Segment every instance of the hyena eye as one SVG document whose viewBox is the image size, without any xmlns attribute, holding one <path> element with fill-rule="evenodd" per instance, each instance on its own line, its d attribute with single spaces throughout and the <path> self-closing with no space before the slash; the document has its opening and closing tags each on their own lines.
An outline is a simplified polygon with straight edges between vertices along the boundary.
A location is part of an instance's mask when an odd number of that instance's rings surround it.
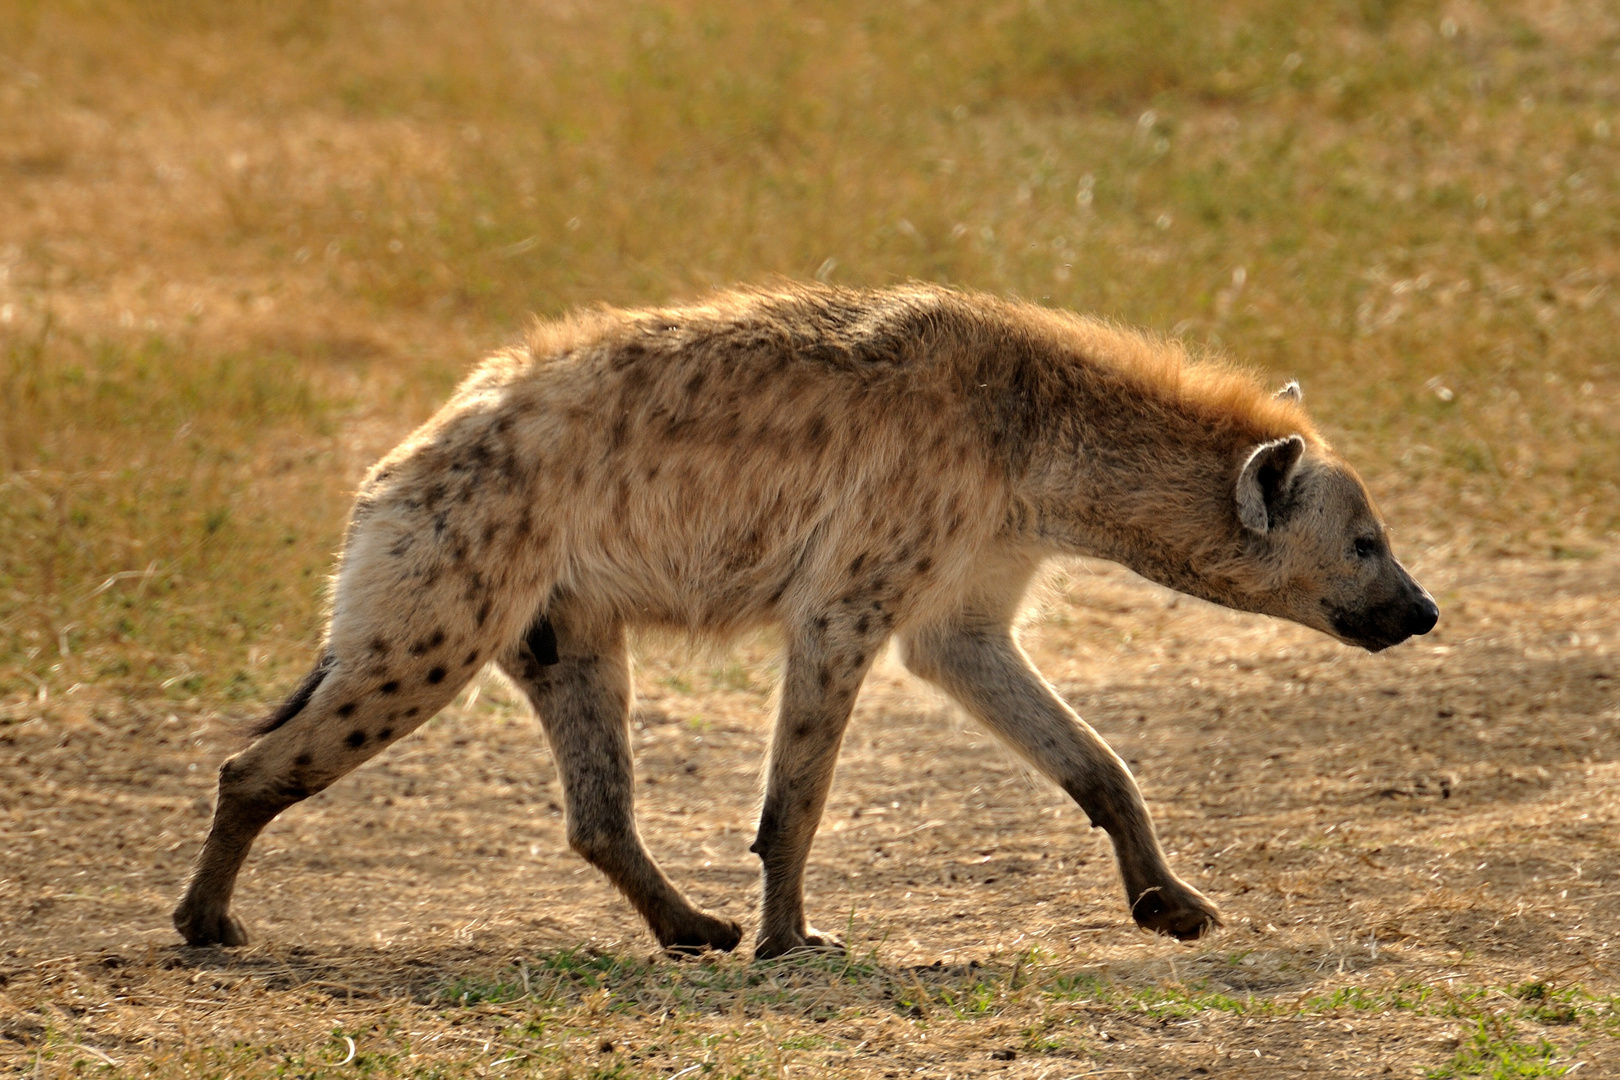
<svg viewBox="0 0 1620 1080">
<path fill-rule="evenodd" d="M 1360 537 L 1355 540 L 1353 546 L 1355 557 L 1362 559 L 1369 559 L 1376 555 L 1378 550 L 1378 543 L 1376 539 L 1368 537 Z"/>
</svg>

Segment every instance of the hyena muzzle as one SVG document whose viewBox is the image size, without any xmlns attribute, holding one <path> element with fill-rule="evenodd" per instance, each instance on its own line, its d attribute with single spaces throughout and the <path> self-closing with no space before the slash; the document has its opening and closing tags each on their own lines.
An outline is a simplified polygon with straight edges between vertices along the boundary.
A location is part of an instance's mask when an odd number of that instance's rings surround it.
<svg viewBox="0 0 1620 1080">
<path fill-rule="evenodd" d="M 894 639 L 909 670 L 934 683 L 1068 794 L 1112 837 L 1133 919 L 1154 931 L 1192 939 L 1220 924 L 1216 906 L 1171 871 L 1130 771 L 1033 669 L 1011 626 L 1042 561 L 1061 555 L 1110 558 L 1159 583 L 1231 607 L 1290 619 L 1375 651 L 1431 629 L 1438 609 L 1391 554 L 1384 526 L 1360 481 L 1315 431 L 1292 385 L 1276 396 L 1220 364 L 1188 362 L 1177 347 L 1071 315 L 985 296 L 917 285 L 877 292 L 794 286 L 722 294 L 684 308 L 593 312 L 536 328 L 527 343 L 487 360 L 437 415 L 371 470 L 357 497 L 335 580 L 330 621 L 315 667 L 243 752 L 221 766 L 217 813 L 174 923 L 189 943 L 238 945 L 247 939 L 229 904 L 237 874 L 256 835 L 281 811 L 320 790 L 423 724 L 491 661 L 523 691 L 543 723 L 564 790 L 569 845 L 607 875 L 669 949 L 735 948 L 741 927 L 696 908 L 665 876 L 643 845 L 634 821 L 629 631 L 649 624 L 713 637 L 773 625 L 785 638 L 784 677 L 755 844 L 765 880 L 756 956 L 836 943 L 806 923 L 802 877 L 857 690 L 880 647 Z"/>
</svg>

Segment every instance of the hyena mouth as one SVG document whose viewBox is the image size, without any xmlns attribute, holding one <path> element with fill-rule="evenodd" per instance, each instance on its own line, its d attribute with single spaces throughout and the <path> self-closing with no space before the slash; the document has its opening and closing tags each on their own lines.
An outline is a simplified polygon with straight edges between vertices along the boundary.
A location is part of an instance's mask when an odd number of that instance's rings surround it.
<svg viewBox="0 0 1620 1080">
<path fill-rule="evenodd" d="M 1438 622 L 1438 609 L 1431 598 L 1425 596 L 1409 604 L 1389 605 L 1359 612 L 1330 609 L 1328 613 L 1333 630 L 1344 640 L 1373 653 L 1379 652 L 1405 641 L 1411 637 L 1428 633 Z"/>
</svg>

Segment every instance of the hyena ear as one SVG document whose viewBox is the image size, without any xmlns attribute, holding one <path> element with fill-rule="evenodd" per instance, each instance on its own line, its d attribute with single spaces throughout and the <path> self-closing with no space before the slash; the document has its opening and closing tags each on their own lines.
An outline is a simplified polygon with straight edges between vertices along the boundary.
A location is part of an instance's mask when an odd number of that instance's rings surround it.
<svg viewBox="0 0 1620 1080">
<path fill-rule="evenodd" d="M 1274 519 L 1275 507 L 1293 482 L 1305 445 L 1302 436 L 1293 435 L 1286 438 L 1263 443 L 1253 449 L 1245 460 L 1236 484 L 1235 494 L 1238 517 L 1245 528 L 1257 534 L 1267 534 Z"/>
<path fill-rule="evenodd" d="M 1298 404 L 1302 402 L 1302 390 L 1297 380 L 1290 380 L 1275 394 L 1276 398 L 1289 401 Z"/>
</svg>

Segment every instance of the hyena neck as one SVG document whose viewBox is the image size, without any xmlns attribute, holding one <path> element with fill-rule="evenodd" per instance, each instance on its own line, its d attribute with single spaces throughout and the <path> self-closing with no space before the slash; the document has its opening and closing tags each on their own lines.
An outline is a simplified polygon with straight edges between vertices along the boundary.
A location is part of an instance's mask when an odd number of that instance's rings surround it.
<svg viewBox="0 0 1620 1080">
<path fill-rule="evenodd" d="M 1270 396 L 1252 379 L 1222 370 L 1207 378 L 1182 365 L 1178 353 L 1166 358 L 1159 344 L 1101 327 L 1084 347 L 1114 351 L 1100 360 L 1059 336 L 1027 338 L 1009 362 L 1008 382 L 1033 390 L 1012 398 L 1026 405 L 1022 439 L 1014 449 L 1015 491 L 1006 531 L 1047 553 L 1092 556 L 1118 562 L 1156 583 L 1230 607 L 1252 609 L 1247 538 L 1236 514 L 1235 481 L 1245 450 L 1274 437 L 1292 417 L 1273 408 Z M 1308 438 L 1316 438 L 1303 414 L 1298 414 Z"/>
<path fill-rule="evenodd" d="M 1224 463 L 1235 453 L 1208 446 L 1179 446 L 1156 430 L 1151 447 L 1113 442 L 1105 452 L 1084 453 L 1076 459 L 1049 458 L 1044 476 L 1035 465 L 1013 513 L 1014 524 L 1036 546 L 1054 555 L 1079 555 L 1111 560 L 1158 584 L 1227 606 L 1244 607 L 1242 586 L 1235 571 L 1245 542 L 1232 508 L 1231 481 Z"/>
</svg>

